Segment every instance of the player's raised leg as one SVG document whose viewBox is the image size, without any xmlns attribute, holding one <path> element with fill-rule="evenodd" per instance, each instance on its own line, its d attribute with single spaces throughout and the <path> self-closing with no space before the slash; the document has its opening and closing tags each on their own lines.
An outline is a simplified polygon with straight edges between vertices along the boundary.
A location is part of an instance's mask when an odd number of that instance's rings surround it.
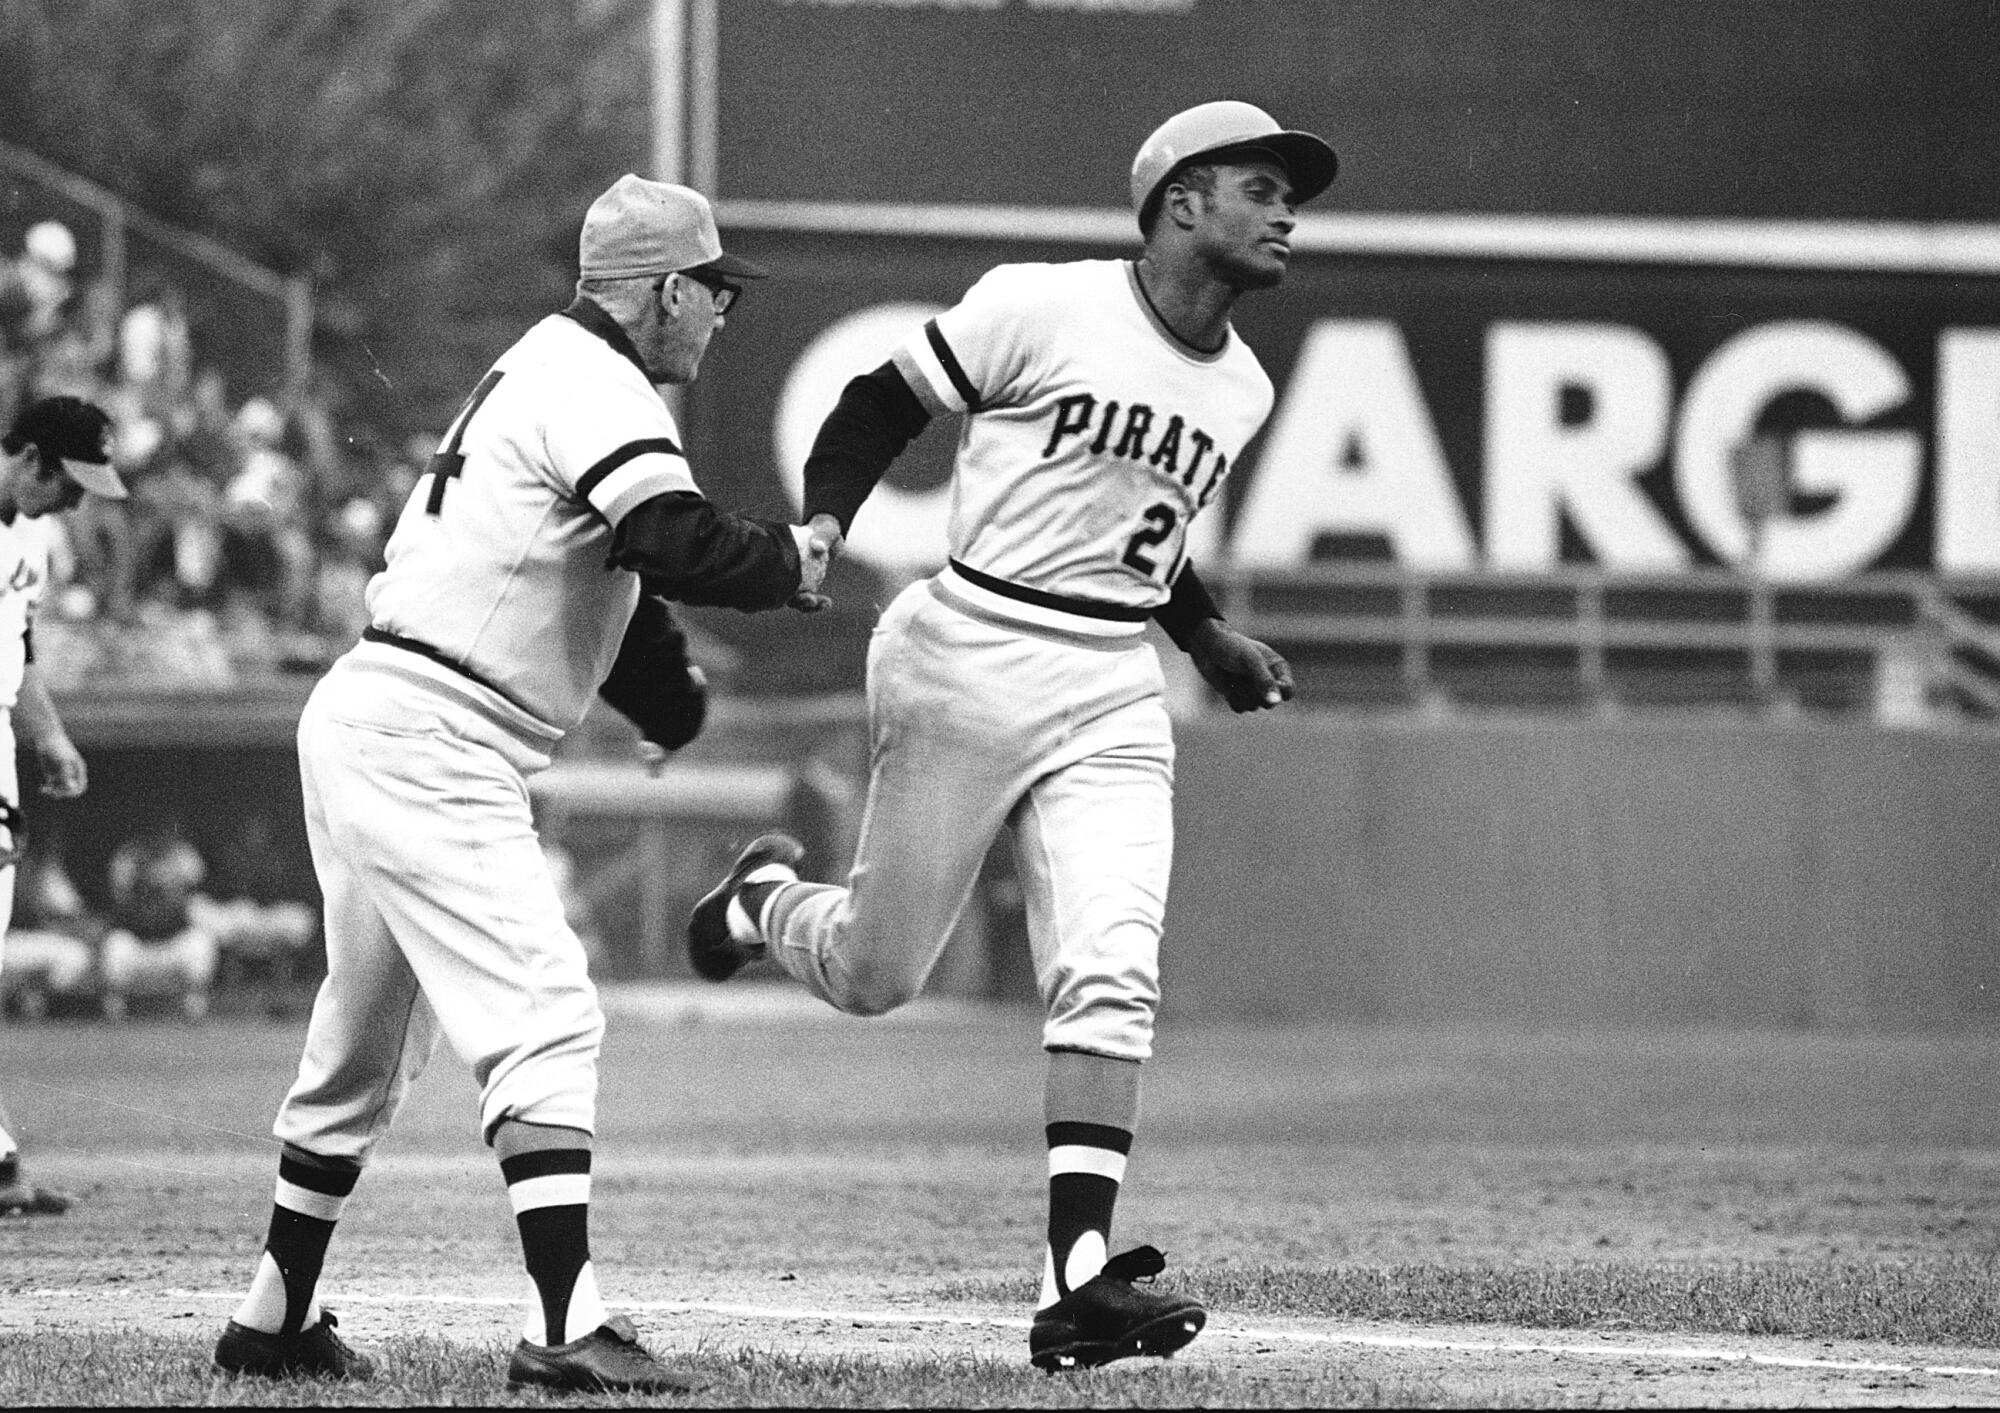
<svg viewBox="0 0 2000 1413">
<path fill-rule="evenodd" d="M 870 649 L 871 775 L 848 886 L 795 882 L 796 845 L 749 848 L 723 883 L 697 906 L 689 925 L 690 954 L 697 962 L 727 909 L 739 955 L 754 955 L 768 942 L 770 958 L 815 994 L 848 1014 L 875 1015 L 895 1009 L 919 994 L 969 900 L 986 854 L 1051 743 L 1031 714 L 1049 695 L 1029 670 L 1019 637 L 969 619 L 940 604 L 920 585 L 904 591 L 885 613 Z M 955 676 L 976 672 L 989 689 L 960 702 Z"/>
</svg>

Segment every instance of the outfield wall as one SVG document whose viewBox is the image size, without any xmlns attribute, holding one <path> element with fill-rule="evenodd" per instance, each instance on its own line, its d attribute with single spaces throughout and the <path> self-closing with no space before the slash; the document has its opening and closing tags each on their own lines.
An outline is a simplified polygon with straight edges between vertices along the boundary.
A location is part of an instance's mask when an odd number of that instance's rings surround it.
<svg viewBox="0 0 2000 1413">
<path fill-rule="evenodd" d="M 2000 1018 L 2000 739 L 1772 722 L 1449 722 L 1300 716 L 1184 723 L 1180 732 L 1178 840 L 1165 968 L 1169 1010 L 1185 1015 L 1552 1024 L 1688 1023 L 1940 1026 Z"/>
<path fill-rule="evenodd" d="M 1294 711 L 1252 718 L 1209 715 L 1180 722 L 1176 861 L 1164 966 L 1169 1015 L 1554 1025 L 1632 1023 L 1947 1027 L 2000 1017 L 2000 737 L 1742 719 L 1587 721 L 1345 717 Z M 175 736 L 76 707 L 76 728 L 92 767 L 92 790 L 79 801 L 30 800 L 31 832 L 61 842 L 81 888 L 99 902 L 109 850 L 145 825 L 174 816 L 222 873 L 248 826 L 261 826 L 265 878 L 315 903 L 288 730 Z M 663 837 L 661 863 L 691 900 L 750 826 L 690 823 Z M 802 761 L 833 742 L 826 728 L 743 740 L 729 713 L 691 756 Z M 679 962 L 679 941 L 635 936 L 643 910 L 618 893 L 603 915 L 621 970 Z M 937 979 L 943 990 L 1024 997 L 1028 983 L 1018 954 L 961 957 Z M 589 867 L 607 866 L 641 834 L 629 819 L 580 833 L 549 820 Z M 1001 918 L 993 933 L 1019 950 L 1016 925 Z M 833 755 L 858 770 L 859 749 Z"/>
</svg>

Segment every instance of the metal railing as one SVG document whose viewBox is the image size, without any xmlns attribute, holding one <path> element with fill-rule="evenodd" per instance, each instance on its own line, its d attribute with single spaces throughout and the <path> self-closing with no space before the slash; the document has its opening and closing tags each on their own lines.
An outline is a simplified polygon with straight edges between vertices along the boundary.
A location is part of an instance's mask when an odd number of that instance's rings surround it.
<svg viewBox="0 0 2000 1413">
<path fill-rule="evenodd" d="M 1384 564 L 1357 563 L 1286 571 L 1203 570 L 1229 620 L 1294 656 L 1350 666 L 1327 669 L 1337 697 L 1343 672 L 1362 662 L 1403 701 L 1446 707 L 1479 677 L 1531 679 L 1584 707 L 1629 703 L 1635 682 L 1650 682 L 1681 704 L 1715 700 L 1788 709 L 1817 692 L 1822 702 L 1885 716 L 1918 712 L 2000 719 L 2000 627 L 1983 620 L 1968 604 L 2000 610 L 2000 581 L 1953 581 L 1916 571 L 1880 571 L 1822 584 L 1774 582 L 1716 569 L 1635 575 L 1577 567 L 1531 573 L 1480 571 L 1419 573 Z"/>
<path fill-rule="evenodd" d="M 130 235 L 135 232 L 204 266 L 250 292 L 279 303 L 284 317 L 284 383 L 287 396 L 298 397 L 308 385 L 312 354 L 311 343 L 316 314 L 311 284 L 305 277 L 282 275 L 244 256 L 208 236 L 175 225 L 143 211 L 109 189 L 22 148 L 0 140 L 0 165 L 40 183 L 93 212 L 102 222 L 103 276 L 120 310 L 126 305 Z"/>
</svg>

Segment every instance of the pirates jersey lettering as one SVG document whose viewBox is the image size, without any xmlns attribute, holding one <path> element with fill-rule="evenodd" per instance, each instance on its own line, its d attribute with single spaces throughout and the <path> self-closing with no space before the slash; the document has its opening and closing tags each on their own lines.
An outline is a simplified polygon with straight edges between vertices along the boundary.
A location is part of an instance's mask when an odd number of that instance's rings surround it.
<svg viewBox="0 0 2000 1413">
<path fill-rule="evenodd" d="M 951 557 L 975 569 L 1041 592 L 1135 608 L 1154 608 L 1167 599 L 1192 517 L 1213 500 L 1232 466 L 1272 409 L 1273 386 L 1253 354 L 1231 330 L 1221 350 L 1205 355 L 1187 348 L 1158 322 L 1126 260 L 998 266 L 981 278 L 956 306 L 929 322 L 893 354 L 897 367 L 931 413 L 966 413 L 955 464 L 948 534 Z"/>
<path fill-rule="evenodd" d="M 489 397 L 461 412 L 444 438 L 452 456 L 434 459 L 432 472 L 419 479 L 386 548 L 386 566 L 367 587 L 366 600 L 375 627 L 421 642 L 476 673 L 558 732 L 579 725 L 618 651 L 641 588 L 636 574 L 606 567 L 615 527 L 635 506 L 657 494 L 698 491 L 672 418 L 658 393 L 637 366 L 575 320 L 555 314 L 534 325 L 494 366 Z"/>
</svg>

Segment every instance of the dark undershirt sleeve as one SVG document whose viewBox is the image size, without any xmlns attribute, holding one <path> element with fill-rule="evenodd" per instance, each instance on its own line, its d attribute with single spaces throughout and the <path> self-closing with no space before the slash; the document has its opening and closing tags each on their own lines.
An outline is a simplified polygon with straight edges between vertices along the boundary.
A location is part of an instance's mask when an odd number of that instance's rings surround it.
<svg viewBox="0 0 2000 1413">
<path fill-rule="evenodd" d="M 931 416 L 891 361 L 850 380 L 820 429 L 804 468 L 804 513 L 807 520 L 820 513 L 834 515 L 845 534 L 858 510 L 892 462 L 928 424 Z"/>
<path fill-rule="evenodd" d="M 647 591 L 684 604 L 729 607 L 753 611 L 783 606 L 799 586 L 799 554 L 789 526 L 720 511 L 704 497 L 686 491 L 654 496 L 633 509 L 615 528 L 609 564 L 638 574 Z"/>
<path fill-rule="evenodd" d="M 1221 619 L 1221 613 L 1190 560 L 1183 567 L 1172 587 L 1171 598 L 1154 611 L 1153 616 L 1176 645 L 1186 652 L 1189 647 L 1189 636 L 1199 623 L 1210 618 Z"/>
</svg>

